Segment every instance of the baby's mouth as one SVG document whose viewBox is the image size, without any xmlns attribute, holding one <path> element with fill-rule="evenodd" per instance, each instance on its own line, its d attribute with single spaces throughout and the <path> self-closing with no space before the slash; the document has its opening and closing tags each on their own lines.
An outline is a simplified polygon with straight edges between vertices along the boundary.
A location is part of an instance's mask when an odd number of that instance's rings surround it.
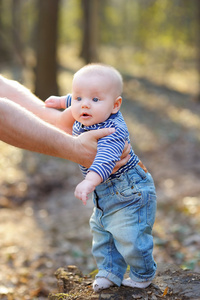
<svg viewBox="0 0 200 300">
<path fill-rule="evenodd" d="M 90 115 L 86 113 L 82 113 L 82 115 L 80 116 L 85 117 L 89 117 Z"/>
</svg>

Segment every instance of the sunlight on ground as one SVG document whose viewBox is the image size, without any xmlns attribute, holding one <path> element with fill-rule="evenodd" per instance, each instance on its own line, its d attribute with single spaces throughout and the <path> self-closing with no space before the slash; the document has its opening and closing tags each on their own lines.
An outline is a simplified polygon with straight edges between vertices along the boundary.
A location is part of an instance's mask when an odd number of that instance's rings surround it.
<svg viewBox="0 0 200 300">
<path fill-rule="evenodd" d="M 29 207 L 28 202 L 26 207 L 17 208 L 12 210 L 1 210 L 0 231 L 0 236 L 4 237 L 1 241 L 1 253 L 5 255 L 7 252 L 7 255 L 13 251 L 15 246 L 15 251 L 16 255 L 22 246 L 22 248 L 30 247 L 30 241 L 27 236 L 31 237 L 32 241 L 43 244 L 41 243 L 44 238 L 44 233 L 39 227 L 37 223 L 33 214 L 32 206 Z M 11 221 L 10 215 L 8 218 L 8 214 L 10 214 L 13 216 Z M 31 246 L 35 248 L 34 251 L 37 251 L 37 247 Z M 23 244 L 22 242 L 23 239 Z"/>
<path fill-rule="evenodd" d="M 25 174 L 24 173 L 21 169 L 17 167 L 20 163 L 22 160 L 22 156 L 23 158 L 22 152 L 23 150 L 13 147 L 2 142 L 0 142 L 0 185 L 4 180 L 4 182 L 11 183 L 21 180 L 25 178 Z"/>
<path fill-rule="evenodd" d="M 140 77 L 144 77 L 155 82 L 160 85 L 164 85 L 180 92 L 186 93 L 190 93 L 194 95 L 198 94 L 199 88 L 199 76 L 194 64 L 194 66 L 189 67 L 182 62 L 175 63 L 171 62 L 174 67 L 168 68 L 167 62 L 157 62 L 157 59 L 152 54 L 147 52 L 141 53 L 132 47 L 124 45 L 122 48 L 112 47 L 100 47 L 100 59 L 104 62 L 110 64 L 114 66 L 125 73 L 136 76 Z"/>
<path fill-rule="evenodd" d="M 173 104 L 173 99 L 169 99 L 166 95 L 159 94 L 157 95 L 153 92 L 148 93 L 148 100 L 146 96 L 146 90 L 144 93 L 140 88 L 140 90 L 137 94 L 137 90 L 133 81 L 131 81 L 126 84 L 134 96 L 134 101 L 138 102 L 138 103 L 146 109 L 148 109 L 151 111 L 157 112 L 160 116 L 166 116 L 173 122 L 180 125 L 184 128 L 186 129 L 190 129 L 194 130 L 196 136 L 199 141 L 200 141 L 200 117 L 198 113 L 195 113 L 188 109 L 180 106 L 181 107 L 177 107 Z"/>
<path fill-rule="evenodd" d="M 200 116 L 197 115 L 193 113 L 188 109 L 179 109 L 168 103 L 166 103 L 167 113 L 171 120 L 182 125 L 184 127 L 193 129 L 197 130 L 197 136 L 200 141 Z M 159 98 L 159 102 L 161 100 L 163 100 Z"/>
<path fill-rule="evenodd" d="M 199 90 L 199 76 L 197 71 L 195 68 L 183 66 L 182 67 L 180 63 L 176 66 L 170 69 L 165 69 L 167 68 L 164 63 L 158 63 L 154 62 L 155 58 L 149 57 L 144 58 L 144 56 L 142 61 L 140 61 L 135 53 L 135 51 L 132 47 L 126 46 L 122 48 L 106 47 L 101 46 L 99 49 L 99 58 L 102 62 L 113 65 L 115 67 L 121 72 L 135 76 L 142 77 L 152 80 L 159 85 L 164 85 L 169 88 L 185 93 L 189 93 L 193 95 L 197 94 Z M 67 91 L 71 90 L 71 85 L 68 85 L 63 78 L 64 78 L 65 72 L 70 72 L 71 76 L 76 71 L 84 65 L 84 61 L 79 57 L 80 50 L 78 46 L 61 46 L 58 53 L 59 63 L 62 67 L 59 77 L 59 81 L 61 89 L 61 94 Z"/>
<path fill-rule="evenodd" d="M 41 262 L 45 265 L 45 270 L 37 267 L 41 260 L 49 252 L 48 240 L 44 232 L 39 226 L 31 208 L 27 202 L 26 205 L 21 207 L 10 209 L 1 209 L 0 226 L 0 237 L 1 255 L 0 260 L 1 268 L 0 277 L 1 287 L 5 290 L 1 290 L 1 294 L 9 295 L 7 299 L 35 299 L 35 297 L 29 297 L 28 295 L 35 290 L 44 276 L 45 271 L 52 267 L 52 263 L 48 265 L 49 261 L 45 259 Z M 22 296 L 26 293 L 27 297 Z"/>
<path fill-rule="evenodd" d="M 146 125 L 134 120 L 133 117 L 129 116 L 126 115 L 125 120 L 129 130 L 131 141 L 133 144 L 134 146 L 135 142 L 136 141 L 137 141 L 137 145 L 136 145 L 139 150 L 142 151 L 146 152 L 147 151 L 152 151 L 156 149 L 158 144 L 158 138 L 154 132 L 149 128 Z"/>
<path fill-rule="evenodd" d="M 197 72 L 198 71 L 190 69 L 192 70 L 172 70 L 167 73 L 166 76 L 162 76 L 166 78 L 163 78 L 164 84 L 170 88 L 185 93 L 190 93 L 194 95 L 198 92 L 199 88 L 199 82 L 198 77 L 199 77 Z"/>
<path fill-rule="evenodd" d="M 194 66 L 189 67 L 183 63 L 179 62 L 175 64 L 169 70 L 165 62 L 160 63 L 156 61 L 156 58 L 152 54 L 136 52 L 138 51 L 132 47 L 124 45 L 122 48 L 112 47 L 105 47 L 103 46 L 99 47 L 99 60 L 105 63 L 110 64 L 117 68 L 121 72 L 135 76 L 144 77 L 160 85 L 164 85 L 169 88 L 185 93 L 189 93 L 193 95 L 197 94 L 199 90 L 199 76 L 194 64 Z M 84 65 L 84 61 L 79 57 L 80 49 L 80 45 L 68 45 L 66 46 L 61 46 L 58 50 L 58 62 L 61 67 L 59 74 L 59 85 L 61 89 L 61 94 L 65 93 L 71 90 L 71 84 L 66 83 L 65 79 L 70 78 L 74 72 Z M 26 60 L 28 68 L 27 68 L 22 71 L 17 66 L 15 70 L 8 68 L 1 69 L 1 73 L 8 78 L 12 79 L 12 78 L 24 83 L 27 87 L 33 90 L 34 73 L 32 70 L 35 66 L 36 63 L 34 53 L 31 48 L 26 51 Z M 62 76 L 66 73 L 72 74 L 68 77 Z"/>
<path fill-rule="evenodd" d="M 185 207 L 186 208 L 188 209 L 188 213 L 191 214 L 195 215 L 195 214 L 199 213 L 200 216 L 200 197 L 184 197 L 183 199 L 183 203 Z"/>
</svg>

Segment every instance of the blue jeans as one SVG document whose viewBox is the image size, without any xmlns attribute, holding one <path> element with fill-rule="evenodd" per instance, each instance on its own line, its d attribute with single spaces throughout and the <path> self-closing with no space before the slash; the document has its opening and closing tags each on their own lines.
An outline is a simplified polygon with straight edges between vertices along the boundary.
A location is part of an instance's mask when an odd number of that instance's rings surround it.
<svg viewBox="0 0 200 300">
<path fill-rule="evenodd" d="M 96 261 L 99 270 L 96 277 L 103 277 L 107 278 L 119 286 L 120 286 L 128 264 L 130 267 L 130 275 L 131 279 L 137 282 L 151 281 L 154 278 L 156 270 L 156 264 L 153 258 L 153 245 L 152 228 L 155 220 L 156 208 L 156 195 L 154 183 L 150 173 L 145 173 L 143 169 L 138 165 L 126 173 L 122 174 L 120 178 L 109 179 L 98 186 L 95 190 L 93 199 L 95 205 L 93 213 L 90 219 L 90 225 L 93 238 L 92 252 Z"/>
</svg>

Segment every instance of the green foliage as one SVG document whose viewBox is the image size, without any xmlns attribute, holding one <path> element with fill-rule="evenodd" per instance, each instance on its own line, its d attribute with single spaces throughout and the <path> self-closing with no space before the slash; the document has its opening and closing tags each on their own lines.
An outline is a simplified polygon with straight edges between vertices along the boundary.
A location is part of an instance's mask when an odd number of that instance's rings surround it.
<svg viewBox="0 0 200 300">
<path fill-rule="evenodd" d="M 81 1 L 79 0 L 63 0 L 61 3 L 60 11 L 59 26 L 59 42 L 64 44 L 69 43 L 77 43 L 81 38 L 81 21 L 82 17 L 81 6 Z"/>
<path fill-rule="evenodd" d="M 103 8 L 102 14 L 103 16 L 103 22 L 101 22 L 101 33 L 102 43 L 108 43 L 118 45 L 122 43 L 131 44 L 137 47 L 149 49 L 149 48 L 161 45 L 164 47 L 177 47 L 177 43 L 183 43 L 185 44 L 194 43 L 195 39 L 195 19 L 195 11 L 196 7 L 194 1 L 170 1 L 166 0 L 158 1 L 141 1 L 137 0 L 133 1 L 128 0 L 126 1 L 117 1 L 116 5 L 114 5 L 114 1 L 107 1 Z"/>
<path fill-rule="evenodd" d="M 136 62 L 142 66 L 150 62 L 150 57 L 156 58 L 158 64 L 163 63 L 170 68 L 177 59 L 190 62 L 195 60 L 196 53 L 198 32 L 197 1 L 179 0 L 170 1 L 166 0 L 101 0 L 99 7 L 99 47 L 114 47 L 124 53 L 125 49 L 132 49 L 127 55 L 132 62 Z M 61 0 L 58 29 L 59 35 L 58 41 L 59 45 L 77 45 L 81 48 L 83 32 L 82 20 L 83 16 L 82 5 L 81 0 Z M 17 14 L 18 20 L 17 35 L 25 51 L 28 47 L 34 49 L 37 44 L 36 34 L 38 19 L 38 9 L 36 0 L 16 0 L 18 4 Z M 9 0 L 5 1 L 1 1 L 0 26 L 0 41 L 5 49 L 0 49 L 2 57 L 11 51 L 11 56 L 15 54 L 15 46 L 13 40 L 13 1 Z"/>
<path fill-rule="evenodd" d="M 94 279 L 98 272 L 98 269 L 96 269 L 89 274 L 93 279 Z"/>
<path fill-rule="evenodd" d="M 18 18 L 20 19 L 20 32 L 17 34 L 21 35 L 22 39 L 25 43 L 29 42 L 33 32 L 34 32 L 35 25 L 37 22 L 37 17 L 38 13 L 36 4 L 38 3 L 34 0 L 28 0 L 30 1 L 20 0 L 22 1 L 18 1 L 18 5 L 17 6 L 16 5 Z M 0 22 L 3 29 L 1 33 L 2 34 L 9 34 L 7 38 L 10 37 L 10 40 L 12 37 L 12 30 L 14 30 L 13 25 L 13 11 L 12 13 L 13 5 L 12 7 L 13 1 L 9 0 L 6 1 L 2 1 L 1 6 L 1 22 Z"/>
<path fill-rule="evenodd" d="M 118 46 L 124 44 L 147 49 L 161 45 L 168 48 L 172 47 L 176 47 L 182 44 L 187 45 L 194 44 L 197 34 L 196 30 L 197 26 L 196 1 L 178 0 L 173 1 L 163 0 L 141 0 L 102 0 L 99 8 L 100 28 L 100 42 L 105 45 L 106 44 Z M 82 11 L 81 0 L 62 0 L 60 6 L 59 31 L 59 43 L 78 43 L 82 35 Z M 37 2 L 34 0 L 20 0 L 18 9 L 21 25 L 21 33 L 25 43 L 30 42 L 30 36 L 33 35 L 37 21 Z M 2 1 L 1 8 L 1 23 L 4 29 L 11 29 L 12 25 L 12 0 Z"/>
<path fill-rule="evenodd" d="M 66 293 L 58 293 L 54 294 L 49 294 L 48 299 L 62 300 L 69 299 L 69 297 L 70 295 Z"/>
</svg>

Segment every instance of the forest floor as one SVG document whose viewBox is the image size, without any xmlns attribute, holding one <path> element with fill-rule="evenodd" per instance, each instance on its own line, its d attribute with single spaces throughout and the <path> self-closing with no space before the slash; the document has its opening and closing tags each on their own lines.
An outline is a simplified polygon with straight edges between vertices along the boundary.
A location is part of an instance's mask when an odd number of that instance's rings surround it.
<svg viewBox="0 0 200 300">
<path fill-rule="evenodd" d="M 78 166 L 73 163 L 59 159 L 25 151 L 0 143 L 0 247 L 1 251 L 0 262 L 0 299 L 16 300 L 47 299 L 49 294 L 57 291 L 57 285 L 54 273 L 58 268 L 70 265 L 76 265 L 84 274 L 88 274 L 96 268 L 94 261 L 91 255 L 91 237 L 88 222 L 93 206 L 91 198 L 85 207 L 73 195 L 75 186 L 82 179 Z M 129 128 L 133 147 L 135 151 L 154 177 L 158 198 L 158 206 L 156 222 L 154 228 L 154 239 L 155 243 L 154 256 L 159 266 L 175 264 L 183 268 L 188 268 L 200 274 L 200 117 L 200 104 L 195 102 L 192 94 L 174 90 L 141 77 L 125 76 L 124 98 L 122 112 Z"/>
</svg>

